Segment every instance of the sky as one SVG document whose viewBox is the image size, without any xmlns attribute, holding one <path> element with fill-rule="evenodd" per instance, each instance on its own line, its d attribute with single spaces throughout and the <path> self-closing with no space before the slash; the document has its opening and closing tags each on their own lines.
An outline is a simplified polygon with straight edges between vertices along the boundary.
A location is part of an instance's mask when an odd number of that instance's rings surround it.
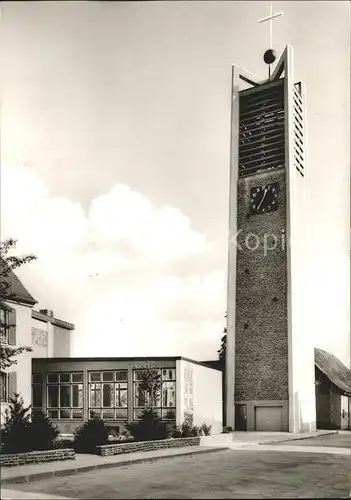
<svg viewBox="0 0 351 500">
<path fill-rule="evenodd" d="M 261 57 L 268 46 L 268 26 L 256 22 L 269 13 L 269 2 L 189 2 L 2 2 L 1 9 L 1 205 L 2 239 L 11 236 L 18 239 L 18 252 L 35 252 L 39 259 L 17 272 L 38 302 L 37 307 L 52 309 L 57 317 L 74 323 L 73 356 L 121 356 L 182 355 L 197 359 L 215 359 L 225 323 L 228 238 L 231 65 L 235 63 L 265 77 L 268 70 Z M 307 215 L 312 244 L 306 256 L 311 287 L 311 325 L 325 347 L 331 330 L 342 340 L 349 331 L 350 145 L 350 11 L 349 2 L 273 1 L 273 10 L 284 14 L 273 22 L 273 46 L 279 55 L 287 43 L 294 47 L 295 78 L 307 83 L 308 177 L 309 208 Z"/>
</svg>

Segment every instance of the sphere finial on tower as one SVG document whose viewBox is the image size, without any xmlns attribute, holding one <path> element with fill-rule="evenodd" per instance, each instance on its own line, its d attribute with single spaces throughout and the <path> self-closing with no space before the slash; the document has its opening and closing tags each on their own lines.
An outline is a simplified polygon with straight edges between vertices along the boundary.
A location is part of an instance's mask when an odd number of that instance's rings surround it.
<svg viewBox="0 0 351 500">
<path fill-rule="evenodd" d="M 276 60 L 276 52 L 272 49 L 268 49 L 264 54 L 263 58 L 265 63 L 270 65 L 271 64 Z"/>
</svg>

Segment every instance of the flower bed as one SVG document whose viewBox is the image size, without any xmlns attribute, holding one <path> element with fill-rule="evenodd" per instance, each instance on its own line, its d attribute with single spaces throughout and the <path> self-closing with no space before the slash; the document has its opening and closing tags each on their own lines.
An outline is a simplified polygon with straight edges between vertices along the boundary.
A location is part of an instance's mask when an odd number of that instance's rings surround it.
<svg viewBox="0 0 351 500">
<path fill-rule="evenodd" d="M 71 459 L 75 459 L 75 451 L 72 449 L 60 449 L 58 450 L 35 451 L 24 453 L 1 454 L 0 459 L 0 465 L 8 467 L 13 466 L 28 464 L 38 463 L 67 460 Z"/>
<path fill-rule="evenodd" d="M 117 443 L 99 446 L 96 447 L 96 454 L 103 456 L 117 455 L 119 454 L 137 452 L 142 452 L 168 448 L 191 446 L 199 446 L 201 438 L 198 435 L 197 437 L 179 438 L 168 439 L 164 440 L 144 441 L 125 443 Z"/>
</svg>

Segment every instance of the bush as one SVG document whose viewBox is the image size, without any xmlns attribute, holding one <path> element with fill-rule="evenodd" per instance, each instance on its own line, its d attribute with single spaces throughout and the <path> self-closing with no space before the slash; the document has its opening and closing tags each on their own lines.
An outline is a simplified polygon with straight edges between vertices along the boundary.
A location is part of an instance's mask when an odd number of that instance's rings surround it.
<svg viewBox="0 0 351 500">
<path fill-rule="evenodd" d="M 182 431 L 180 426 L 177 426 L 173 432 L 172 437 L 175 438 L 179 438 L 183 437 L 182 435 Z"/>
<path fill-rule="evenodd" d="M 30 436 L 30 406 L 26 408 L 23 400 L 17 392 L 9 401 L 10 405 L 5 411 L 5 420 L 4 427 L 2 430 L 2 453 L 19 453 L 32 451 L 33 447 L 33 443 Z"/>
<path fill-rule="evenodd" d="M 135 441 L 146 441 L 166 439 L 172 437 L 172 429 L 169 423 L 165 422 L 161 422 L 158 417 L 155 413 L 152 408 L 147 408 L 142 411 L 141 419 L 137 422 L 127 423 L 126 426 L 127 431 L 132 435 Z"/>
<path fill-rule="evenodd" d="M 86 422 L 77 428 L 74 432 L 74 441 L 73 445 L 76 452 L 81 453 L 94 453 L 97 446 L 108 444 L 108 440 L 109 430 L 105 425 L 104 421 L 97 417 L 93 418 L 93 419 Z"/>
<path fill-rule="evenodd" d="M 180 425 L 182 426 L 177 426 L 172 435 L 175 438 L 182 438 L 195 437 L 204 435 L 206 436 L 210 435 L 211 427 L 204 423 L 200 426 L 193 425 L 187 420 Z"/>
<path fill-rule="evenodd" d="M 204 436 L 209 436 L 211 433 L 212 426 L 210 425 L 205 424 L 207 423 L 202 423 L 201 427 L 200 428 Z"/>
<path fill-rule="evenodd" d="M 41 410 L 34 410 L 32 413 L 32 421 L 30 425 L 30 438 L 32 442 L 32 450 L 46 450 L 53 449 L 54 447 L 55 440 L 59 434 L 59 430 L 49 419 Z"/>
</svg>

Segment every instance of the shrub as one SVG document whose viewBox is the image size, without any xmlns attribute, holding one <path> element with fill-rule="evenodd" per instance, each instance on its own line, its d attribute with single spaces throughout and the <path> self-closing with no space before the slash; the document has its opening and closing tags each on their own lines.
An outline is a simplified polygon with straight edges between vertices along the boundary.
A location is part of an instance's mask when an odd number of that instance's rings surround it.
<svg viewBox="0 0 351 500">
<path fill-rule="evenodd" d="M 202 432 L 204 436 L 209 436 L 211 433 L 212 426 L 210 425 L 205 424 L 207 423 L 202 423 L 201 427 L 200 427 Z"/>
<path fill-rule="evenodd" d="M 180 426 L 177 426 L 173 432 L 172 436 L 174 437 L 172 438 L 179 438 L 183 437 L 182 435 L 182 431 Z"/>
<path fill-rule="evenodd" d="M 189 422 L 185 421 L 181 424 L 180 431 L 181 429 L 181 437 L 185 437 L 183 438 L 190 437 L 194 437 L 199 436 L 200 431 L 199 427 L 191 425 Z"/>
<path fill-rule="evenodd" d="M 59 434 L 59 430 L 49 419 L 41 410 L 34 410 L 32 413 L 32 421 L 30 425 L 30 436 L 32 443 L 32 449 L 39 450 L 46 450 L 53 449 L 55 440 Z"/>
<path fill-rule="evenodd" d="M 26 408 L 23 400 L 17 392 L 12 399 L 11 397 L 9 401 L 9 406 L 5 411 L 5 419 L 4 426 L 2 430 L 2 453 L 18 453 L 32 451 L 32 441 L 30 437 L 30 406 Z"/>
<path fill-rule="evenodd" d="M 193 413 L 189 412 L 184 412 L 184 422 L 190 426 L 193 426 Z"/>
<path fill-rule="evenodd" d="M 161 422 L 156 414 L 152 408 L 147 408 L 142 411 L 141 419 L 137 422 L 127 423 L 126 426 L 127 431 L 132 435 L 135 441 L 142 441 L 166 439 L 172 436 L 172 430 L 170 424 L 165 422 Z"/>
<path fill-rule="evenodd" d="M 93 418 L 93 419 L 86 422 L 77 428 L 74 432 L 74 442 L 73 444 L 76 451 L 82 453 L 94 453 L 97 446 L 104 445 L 108 443 L 108 439 L 109 431 L 105 425 L 104 421 L 97 417 Z"/>
<path fill-rule="evenodd" d="M 189 420 L 185 420 L 181 425 L 176 427 L 172 434 L 174 438 L 180 438 L 195 437 L 205 435 L 210 435 L 211 427 L 204 423 L 200 426 L 192 425 Z"/>
</svg>

